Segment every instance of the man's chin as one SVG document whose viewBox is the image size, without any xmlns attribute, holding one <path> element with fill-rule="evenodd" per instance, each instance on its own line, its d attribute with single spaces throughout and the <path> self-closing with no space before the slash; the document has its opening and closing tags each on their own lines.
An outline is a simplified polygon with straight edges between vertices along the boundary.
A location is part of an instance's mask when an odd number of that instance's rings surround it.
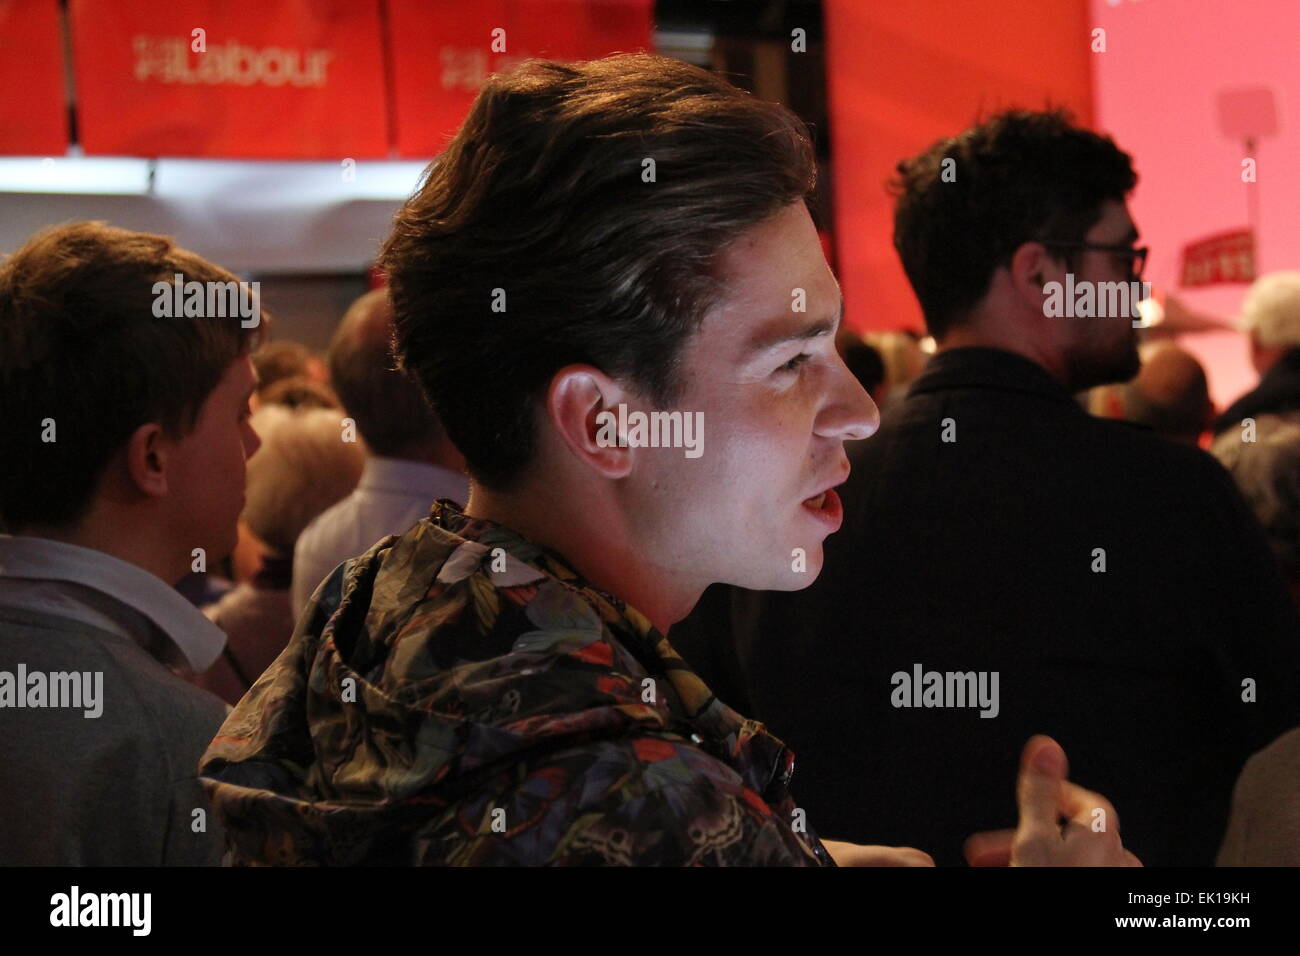
<svg viewBox="0 0 1300 956">
<path fill-rule="evenodd" d="M 797 591 L 809 587 L 820 575 L 823 565 L 823 548 L 819 545 L 812 549 L 795 549 L 786 563 L 760 575 L 745 575 L 745 580 L 736 583 L 749 590 L 784 591 Z"/>
<path fill-rule="evenodd" d="M 788 575 L 784 583 L 772 586 L 769 590 L 794 592 L 808 588 L 817 580 L 821 570 L 819 566 L 815 569 L 810 568 L 807 573 L 795 575 Z"/>
</svg>

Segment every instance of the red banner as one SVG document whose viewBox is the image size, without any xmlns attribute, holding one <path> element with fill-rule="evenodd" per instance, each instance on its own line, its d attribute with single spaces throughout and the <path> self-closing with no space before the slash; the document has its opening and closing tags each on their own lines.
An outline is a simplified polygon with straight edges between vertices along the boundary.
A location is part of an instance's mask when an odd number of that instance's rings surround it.
<svg viewBox="0 0 1300 956">
<path fill-rule="evenodd" d="M 1183 262 L 1180 285 L 1187 287 L 1220 283 L 1249 283 L 1255 279 L 1255 240 L 1253 231 L 1248 228 L 1219 234 L 1186 246 L 1182 253 Z"/>
<path fill-rule="evenodd" d="M 68 139 L 67 107 L 64 86 L 64 62 L 58 0 L 0 0 L 0 154 L 63 157 L 67 151 Z"/>
<path fill-rule="evenodd" d="M 489 74 L 506 70 L 531 57 L 577 60 L 598 58 L 616 52 L 639 52 L 651 49 L 653 19 L 652 0 L 478 0 L 472 4 L 453 0 L 390 0 L 388 5 L 390 46 L 394 69 L 397 146 L 400 157 L 420 159 L 436 156 L 461 124 L 480 85 Z"/>
<path fill-rule="evenodd" d="M 271 0 L 239 4 L 210 0 L 113 0 L 71 0 L 70 19 L 81 144 L 88 154 L 263 159 L 385 158 L 388 144 L 382 39 L 378 0 Z"/>
</svg>

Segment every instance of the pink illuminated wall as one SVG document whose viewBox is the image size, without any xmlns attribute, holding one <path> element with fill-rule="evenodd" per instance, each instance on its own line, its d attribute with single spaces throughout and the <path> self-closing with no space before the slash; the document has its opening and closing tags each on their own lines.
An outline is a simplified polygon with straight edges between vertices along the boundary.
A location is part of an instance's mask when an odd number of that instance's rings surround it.
<svg viewBox="0 0 1300 956">
<path fill-rule="evenodd" d="M 1262 87 L 1274 92 L 1279 133 L 1260 141 L 1256 154 L 1260 213 L 1259 270 L 1300 269 L 1300 42 L 1300 1 L 1286 0 L 1091 0 L 1092 25 L 1106 30 L 1107 52 L 1094 55 L 1095 126 L 1108 132 L 1133 155 L 1141 180 L 1130 207 L 1151 251 L 1147 278 L 1184 299 L 1195 309 L 1235 318 L 1246 286 L 1238 285 L 1183 291 L 1177 285 L 1180 249 L 1186 242 L 1247 223 L 1246 187 L 1241 180 L 1242 143 L 1220 133 L 1216 99 L 1221 90 Z M 1183 337 L 1181 342 L 1206 363 L 1216 401 L 1222 406 L 1255 382 L 1242 337 L 1233 333 L 1209 333 Z"/>
</svg>

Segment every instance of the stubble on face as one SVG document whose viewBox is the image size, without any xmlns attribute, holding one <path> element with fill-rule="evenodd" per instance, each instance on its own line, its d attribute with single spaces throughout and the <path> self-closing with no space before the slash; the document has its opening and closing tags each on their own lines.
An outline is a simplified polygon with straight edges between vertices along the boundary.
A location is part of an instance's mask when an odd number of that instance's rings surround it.
<svg viewBox="0 0 1300 956">
<path fill-rule="evenodd" d="M 1138 336 L 1130 314 L 1072 319 L 1072 343 L 1065 356 L 1066 379 L 1069 389 L 1075 392 L 1101 385 L 1128 381 L 1138 373 L 1141 364 L 1138 348 Z M 1107 245 L 1137 242 L 1138 232 L 1125 204 L 1111 199 L 1102 204 L 1102 217 L 1087 234 L 1087 242 Z M 1125 283 L 1131 289 L 1142 287 L 1129 285 L 1134 281 L 1127 268 L 1106 252 L 1090 251 L 1081 254 L 1081 261 L 1087 263 L 1087 270 L 1080 278 L 1096 283 Z"/>
</svg>

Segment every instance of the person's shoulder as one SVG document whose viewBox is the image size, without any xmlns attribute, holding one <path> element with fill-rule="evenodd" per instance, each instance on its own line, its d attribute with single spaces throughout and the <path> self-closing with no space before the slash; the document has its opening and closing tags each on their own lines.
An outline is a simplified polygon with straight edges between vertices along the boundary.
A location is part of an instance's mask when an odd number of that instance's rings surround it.
<svg viewBox="0 0 1300 956">
<path fill-rule="evenodd" d="M 294 548 L 295 568 L 301 562 L 327 560 L 337 551 L 337 541 L 346 536 L 347 528 L 346 518 L 357 509 L 355 488 L 351 493 L 328 507 L 309 522 L 299 535 Z"/>
<path fill-rule="evenodd" d="M 217 734 L 230 712 L 229 706 L 214 694 L 186 681 L 160 665 L 155 669 L 132 670 L 130 691 L 145 719 L 135 725 L 135 734 L 144 737 L 153 755 L 163 763 L 169 784 L 183 783 L 187 787 L 195 778 L 199 759 Z"/>
<path fill-rule="evenodd" d="M 216 732 L 227 712 L 227 706 L 216 696 L 196 686 L 174 673 L 132 642 L 111 643 L 105 640 L 104 644 L 117 665 L 116 675 L 125 698 L 129 696 L 140 706 L 151 711 L 158 720 L 160 737 L 189 736 L 210 731 L 209 737 Z"/>
<path fill-rule="evenodd" d="M 1080 418 L 1080 431 L 1088 433 L 1092 440 L 1090 446 L 1104 460 L 1108 460 L 1121 466 L 1140 467 L 1163 474 L 1184 484 L 1199 478 L 1208 479 L 1220 484 L 1228 475 L 1212 454 L 1198 447 L 1161 437 L 1146 427 L 1129 422 L 1086 415 Z"/>
<path fill-rule="evenodd" d="M 132 639 L 82 622 L 53 615 L 20 617 L 22 623 L 59 631 L 58 656 L 36 652 L 27 663 L 51 670 L 73 669 L 88 672 L 102 680 L 102 713 L 85 727 L 99 736 L 130 737 L 145 740 L 144 758 L 166 749 L 169 741 L 182 741 L 187 752 L 211 739 L 224 719 L 228 708 L 220 699 L 174 674 Z M 8 616 L 6 625 L 13 623 L 14 617 Z"/>
<path fill-rule="evenodd" d="M 1218 866 L 1300 865 L 1300 854 L 1295 850 L 1300 831 L 1300 727 L 1284 733 L 1248 759 L 1234 787 L 1229 825 L 1217 862 Z"/>
<path fill-rule="evenodd" d="M 1247 769 L 1255 768 L 1256 772 L 1266 772 L 1273 767 L 1284 767 L 1297 778 L 1298 785 L 1295 789 L 1300 793 L 1300 726 L 1282 733 L 1269 744 L 1253 755 L 1247 762 Z"/>
</svg>

